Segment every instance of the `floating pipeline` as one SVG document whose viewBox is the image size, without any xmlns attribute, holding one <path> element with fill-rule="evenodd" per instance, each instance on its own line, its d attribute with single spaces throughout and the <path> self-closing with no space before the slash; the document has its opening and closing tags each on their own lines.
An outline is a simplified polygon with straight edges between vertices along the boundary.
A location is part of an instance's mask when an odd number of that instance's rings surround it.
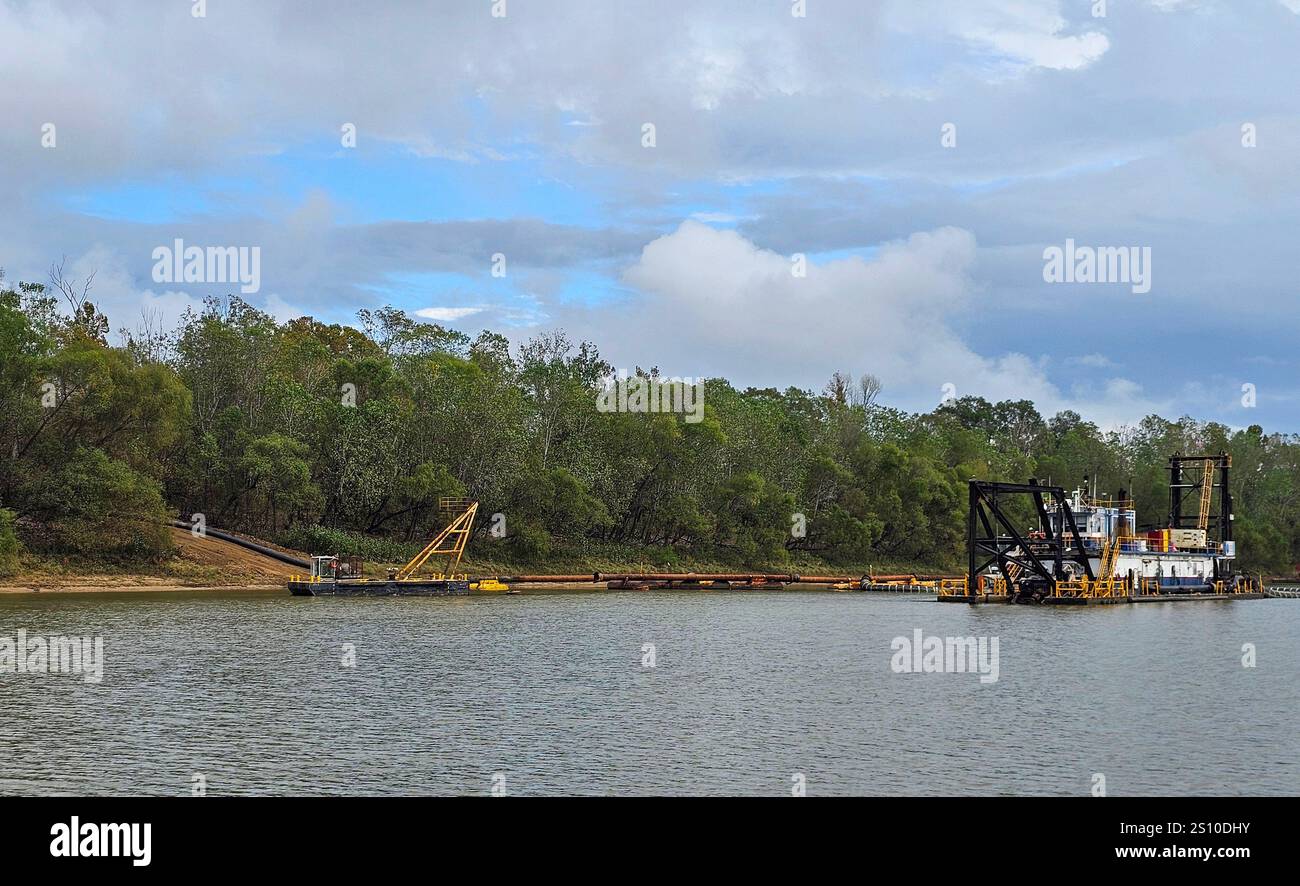
<svg viewBox="0 0 1300 886">
<path fill-rule="evenodd" d="M 497 577 L 502 582 L 522 584 L 533 583 L 599 583 L 633 581 L 675 582 L 717 582 L 794 583 L 800 581 L 800 577 L 792 574 L 730 573 L 606 573 L 594 572 L 582 574 L 552 575 L 522 575 Z"/>
<path fill-rule="evenodd" d="M 500 576 L 498 580 L 506 584 L 571 583 L 605 584 L 611 590 L 682 589 L 706 589 L 738 586 L 747 587 L 781 587 L 800 581 L 799 576 L 787 573 L 774 574 L 757 573 L 608 573 L 593 572 L 585 574 Z"/>
<path fill-rule="evenodd" d="M 784 585 L 799 582 L 801 577 L 793 574 L 737 573 L 704 574 L 690 573 L 625 573 L 613 574 L 597 573 L 594 578 L 595 582 L 616 583 L 626 583 L 645 582 L 689 585 L 710 582 L 715 584 Z"/>
<path fill-rule="evenodd" d="M 838 590 L 936 593 L 940 582 L 954 580 L 952 576 L 914 574 L 864 576 L 843 575 L 835 576 L 786 573 L 608 573 L 593 572 L 588 574 L 525 575 L 501 576 L 497 580 L 509 584 L 570 584 L 581 583 L 604 584 L 610 590 L 643 590 L 743 588 L 747 589 L 784 587 L 794 584 L 830 586 Z"/>
</svg>

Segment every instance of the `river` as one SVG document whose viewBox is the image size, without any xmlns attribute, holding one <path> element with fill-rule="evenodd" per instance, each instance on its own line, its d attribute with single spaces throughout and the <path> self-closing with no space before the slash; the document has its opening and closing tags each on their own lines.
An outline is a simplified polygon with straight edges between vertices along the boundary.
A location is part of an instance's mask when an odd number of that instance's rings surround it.
<svg viewBox="0 0 1300 886">
<path fill-rule="evenodd" d="M 75 674 L 0 672 L 0 794 L 190 794 L 198 783 L 209 794 L 792 794 L 1087 794 L 1103 782 L 1107 794 L 1300 794 L 1300 600 L 1144 604 L 1080 609 L 949 605 L 905 596 L 787 592 L 548 594 L 447 599 L 327 599 L 261 592 L 44 594 L 0 595 L 0 638 L 85 636 L 103 639 L 103 677 L 97 684 Z M 900 673 L 894 638 L 911 638 L 923 636 L 997 638 L 996 681 L 971 673 Z M 1243 645 L 1253 643 L 1255 667 L 1243 666 Z"/>
</svg>

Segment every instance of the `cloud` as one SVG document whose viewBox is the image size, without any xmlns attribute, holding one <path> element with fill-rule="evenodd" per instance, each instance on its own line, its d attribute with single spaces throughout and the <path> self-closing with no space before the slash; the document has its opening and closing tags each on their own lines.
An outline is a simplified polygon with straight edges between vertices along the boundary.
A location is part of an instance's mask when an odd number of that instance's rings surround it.
<svg viewBox="0 0 1300 886">
<path fill-rule="evenodd" d="M 587 0 L 510 4 L 506 19 L 492 18 L 488 3 L 440 4 L 394 0 L 380 16 L 359 5 L 325 4 L 310 15 L 288 0 L 222 0 L 198 20 L 182 2 L 148 12 L 75 0 L 0 0 L 0 195 L 0 261 L 11 279 L 42 279 L 51 260 L 65 254 L 101 269 L 96 289 L 116 329 L 153 304 L 172 315 L 223 287 L 160 291 L 149 276 L 151 248 L 172 242 L 261 246 L 263 288 L 249 300 L 283 318 L 305 312 L 334 323 L 389 300 L 412 311 L 480 309 L 457 320 L 518 335 L 560 324 L 628 360 L 679 364 L 678 374 L 719 374 L 738 382 L 817 387 L 836 368 L 889 374 L 888 396 L 928 409 L 948 381 L 964 392 L 1038 398 L 1043 406 L 1091 404 L 1114 415 L 1155 406 L 1208 415 L 1244 380 L 1261 384 L 1260 420 L 1296 424 L 1293 412 L 1264 412 L 1296 390 L 1287 343 L 1300 333 L 1291 233 L 1300 220 L 1300 68 L 1294 50 L 1300 0 L 1255 4 L 1200 0 L 1112 3 L 1104 19 L 1076 0 L 815 0 L 800 19 L 783 3 L 628 0 L 593 13 Z M 1048 288 L 1041 282 L 1042 246 L 1070 237 L 1085 244 L 1152 245 L 1157 290 L 1141 301 L 1104 288 Z M 1215 353 L 1214 365 L 1164 357 L 1151 345 L 1173 319 L 1186 353 Z M 798 286 L 787 271 L 794 251 L 815 259 Z M 509 278 L 488 278 L 492 254 L 508 256 Z M 358 126 L 358 148 L 338 146 L 343 122 Z M 57 125 L 57 147 L 41 147 L 41 126 Z M 641 147 L 643 123 L 656 124 L 657 147 Z M 956 147 L 940 144 L 940 126 L 956 126 Z M 1244 123 L 1257 126 L 1257 147 L 1242 145 Z"/>
<path fill-rule="evenodd" d="M 686 220 L 675 231 L 648 244 L 637 261 L 623 274 L 623 282 L 644 294 L 619 312 L 618 327 L 635 333 L 622 343 L 646 364 L 673 365 L 676 375 L 716 375 L 734 367 L 741 354 L 750 355 L 747 377 L 773 385 L 793 376 L 829 375 L 850 352 L 868 355 L 869 368 L 895 385 L 923 384 L 937 392 L 947 377 L 929 376 L 906 350 L 924 336 L 927 354 L 963 352 L 945 321 L 964 301 L 968 286 L 965 274 L 976 251 L 974 239 L 967 231 L 950 228 L 915 234 L 906 240 L 885 245 L 871 262 L 856 257 L 807 266 L 806 276 L 797 276 L 793 258 L 760 248 L 737 233 Z"/>
<path fill-rule="evenodd" d="M 1107 424 L 1118 424 L 1170 404 L 1146 397 L 1138 384 L 1125 378 L 1096 379 L 1063 391 L 1047 379 L 1051 358 L 1014 352 L 981 355 L 964 343 L 958 331 L 971 313 L 974 292 L 969 275 L 978 248 L 971 233 L 957 228 L 941 228 L 882 245 L 872 260 L 850 257 L 808 266 L 806 278 L 795 275 L 792 257 L 761 249 L 734 231 L 715 229 L 688 219 L 673 232 L 649 243 L 622 279 L 642 294 L 621 309 L 607 308 L 595 321 L 602 329 L 623 331 L 600 339 L 614 346 L 606 355 L 622 366 L 657 366 L 668 374 L 714 377 L 741 374 L 744 384 L 784 386 L 796 378 L 815 389 L 838 368 L 873 373 L 884 382 L 888 402 L 928 411 L 939 403 L 950 383 L 958 396 L 977 395 L 992 400 L 1031 399 L 1046 413 L 1071 407 Z"/>
<path fill-rule="evenodd" d="M 419 317 L 441 322 L 452 322 L 480 313 L 485 309 L 481 306 L 469 307 L 457 307 L 436 306 L 418 309 L 414 312 Z"/>
<path fill-rule="evenodd" d="M 156 328 L 172 329 L 187 309 L 202 311 L 202 302 L 184 291 L 172 290 L 157 291 L 138 286 L 123 257 L 102 244 L 98 244 L 86 252 L 65 260 L 63 274 L 79 292 L 86 282 L 91 281 L 86 297 L 110 320 L 113 340 L 120 340 L 122 330 L 134 331 L 146 324 Z"/>
<path fill-rule="evenodd" d="M 507 256 L 510 283 L 545 272 L 556 278 L 579 267 L 632 260 L 650 235 L 635 230 L 551 224 L 537 219 L 450 220 L 443 222 L 383 221 L 357 224 L 339 222 L 334 207 L 320 195 L 308 195 L 302 202 L 285 207 L 272 217 L 242 216 L 205 217 L 170 223 L 142 223 L 90 217 L 39 205 L 23 212 L 0 213 L 0 263 L 10 280 L 45 280 L 50 262 L 65 254 L 76 257 L 88 274 L 103 260 L 93 291 L 114 327 L 137 320 L 142 294 L 153 291 L 153 250 L 178 238 L 193 246 L 257 246 L 260 250 L 261 291 L 244 299 L 280 318 L 309 314 L 328 322 L 348 322 L 359 308 L 399 302 L 412 308 L 427 306 L 429 287 L 404 288 L 394 283 L 395 278 L 442 274 L 473 281 L 488 278 L 494 253 Z M 514 326 L 545 313 L 531 296 L 523 292 L 511 305 L 492 295 L 498 309 L 493 318 Z M 239 288 L 221 284 L 185 284 L 186 298 L 199 301 L 206 296 L 223 296 Z M 484 295 L 471 291 L 464 294 L 472 306 Z M 402 302 L 407 295 L 421 302 Z M 112 275 L 114 294 L 107 292 Z"/>
<path fill-rule="evenodd" d="M 1109 49 L 1110 42 L 1106 35 L 1094 29 L 1075 34 L 1066 33 L 1070 23 L 1061 15 L 1062 5 L 1054 0 L 1007 3 L 1003 0 L 966 2 L 958 4 L 947 4 L 926 0 L 915 0 L 909 4 L 890 7 L 889 22 L 906 33 L 942 33 L 976 47 L 997 53 L 1016 72 L 1034 68 L 1057 70 L 1072 70 L 1082 68 L 1097 60 Z"/>
<path fill-rule="evenodd" d="M 1069 361 L 1081 366 L 1098 369 L 1107 369 L 1116 367 L 1116 363 L 1108 357 L 1099 353 L 1092 353 L 1073 358 Z"/>
<path fill-rule="evenodd" d="M 97 176 L 191 175 L 212 167 L 228 168 L 308 141 L 337 140 L 342 123 L 354 123 L 360 145 L 388 142 L 404 145 L 417 156 L 475 163 L 512 155 L 506 144 L 620 166 L 692 173 L 721 169 L 745 175 L 799 164 L 841 170 L 864 158 L 873 128 L 846 123 L 898 113 L 891 100 L 932 89 L 953 78 L 969 84 L 1019 71 L 1081 69 L 1107 51 L 1107 38 L 1094 29 L 1070 28 L 1061 15 L 1064 0 L 970 0 L 944 5 L 914 0 L 818 0 L 800 20 L 786 7 L 731 0 L 707 4 L 656 0 L 628 0 L 594 14 L 587 0 L 511 4 L 506 18 L 493 18 L 488 3 L 434 4 L 395 0 L 378 16 L 361 6 L 333 4 L 314 16 L 288 0 L 224 0 L 204 18 L 192 17 L 189 3 L 168 4 L 142 18 L 127 8 L 65 0 L 0 4 L 0 82 L 23 84 L 0 94 L 0 150 L 23 187 L 91 181 Z M 879 60 L 908 36 L 930 44 L 901 72 Z M 641 125 L 649 120 L 660 128 L 659 147 L 649 153 L 640 144 Z M 39 127 L 48 121 L 59 127 L 58 147 L 42 148 Z M 762 147 L 789 141 L 802 145 L 804 161 Z M 394 65 L 360 65 L 379 46 Z M 964 63 L 956 73 L 944 56 L 958 47 Z"/>
<path fill-rule="evenodd" d="M 1250 341 L 1269 293 L 1254 290 L 1233 304 L 1206 293 L 1203 311 L 1187 309 L 1201 293 L 1187 284 L 1224 259 L 1211 253 L 1204 271 L 1167 252 L 1179 282 L 1148 299 L 1087 286 L 1068 291 L 1041 284 L 1041 250 L 1016 259 L 1017 282 L 989 260 L 968 230 L 942 227 L 884 243 L 871 258 L 841 258 L 812 265 L 805 280 L 792 276 L 790 255 L 759 247 L 741 232 L 712 229 L 689 220 L 672 233 L 649 244 L 623 279 L 641 295 L 625 306 L 588 319 L 586 326 L 618 365 L 656 365 L 673 374 L 723 376 L 741 385 L 796 385 L 816 390 L 835 369 L 872 373 L 883 378 L 887 403 L 920 410 L 934 408 L 948 383 L 959 396 L 1033 400 L 1044 415 L 1070 408 L 1106 428 L 1131 424 L 1150 414 L 1201 416 L 1239 422 L 1241 415 L 1224 409 L 1236 401 L 1241 382 L 1260 375 L 1251 349 L 1204 366 L 1173 358 L 1151 344 L 1167 333 L 1174 311 L 1182 354 L 1219 352 L 1225 341 Z M 1280 411 L 1296 389 L 1292 381 L 1278 377 L 1268 385 L 1280 395 L 1270 403 Z M 1066 356 L 1082 342 L 1104 350 Z M 1292 328 L 1296 320 L 1286 307 L 1278 307 L 1289 319 L 1271 321 Z M 1266 279 L 1290 280 L 1281 267 Z M 1228 266 L 1229 277 L 1243 266 Z"/>
</svg>

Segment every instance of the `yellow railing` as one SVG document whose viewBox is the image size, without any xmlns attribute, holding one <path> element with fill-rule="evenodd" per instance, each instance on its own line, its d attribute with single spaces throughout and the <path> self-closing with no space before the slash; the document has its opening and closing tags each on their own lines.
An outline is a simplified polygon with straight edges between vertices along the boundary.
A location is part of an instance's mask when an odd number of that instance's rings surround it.
<svg viewBox="0 0 1300 886">
<path fill-rule="evenodd" d="M 1158 595 L 1162 593 L 1158 577 L 1138 577 L 1135 586 L 1131 585 L 1128 578 L 1111 576 L 1107 578 L 1063 580 L 1057 582 L 1052 594 L 1053 598 L 1086 599 L 1122 599 L 1137 595 Z M 978 578 L 973 589 L 966 578 L 943 579 L 938 583 L 937 592 L 941 597 L 966 596 L 1000 597 L 1008 595 L 1008 581 L 1001 577 L 983 576 Z M 1258 593 L 1263 586 L 1262 580 L 1252 578 L 1237 585 L 1231 585 L 1221 580 L 1211 583 L 1215 593 L 1223 595 Z"/>
<path fill-rule="evenodd" d="M 1130 499 L 1092 498 L 1084 496 L 1081 503 L 1088 507 L 1101 508 L 1114 508 L 1124 510 L 1134 510 L 1134 501 Z"/>
<path fill-rule="evenodd" d="M 966 596 L 968 593 L 968 580 L 964 578 L 951 578 L 941 579 L 937 589 L 939 596 Z"/>
<path fill-rule="evenodd" d="M 965 577 L 948 578 L 938 581 L 935 589 L 940 597 L 990 596 L 1005 596 L 1007 592 L 1007 587 L 1005 579 L 985 576 L 979 576 L 973 584 Z"/>
<path fill-rule="evenodd" d="M 1110 544 L 1105 546 L 1102 555 L 1098 572 L 1098 578 L 1109 578 L 1114 575 L 1115 567 L 1121 545 L 1121 537 L 1117 536 Z"/>
<path fill-rule="evenodd" d="M 1099 599 L 1124 598 L 1130 595 L 1127 579 L 1113 577 L 1093 579 L 1084 578 L 1057 582 L 1053 595 L 1058 598 Z"/>
</svg>

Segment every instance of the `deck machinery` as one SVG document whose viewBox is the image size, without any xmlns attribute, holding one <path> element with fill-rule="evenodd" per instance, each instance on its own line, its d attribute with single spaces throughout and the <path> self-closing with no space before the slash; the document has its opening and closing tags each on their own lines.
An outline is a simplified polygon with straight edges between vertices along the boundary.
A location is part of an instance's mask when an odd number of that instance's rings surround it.
<svg viewBox="0 0 1300 886">
<path fill-rule="evenodd" d="M 963 587 L 941 595 L 976 602 L 992 600 L 1059 603 L 1122 602 L 1154 598 L 1256 594 L 1261 590 L 1254 581 L 1236 572 L 1229 476 L 1231 458 L 1226 453 L 1210 456 L 1173 455 L 1170 459 L 1170 510 L 1168 527 L 1139 533 L 1133 503 L 1121 492 L 1117 499 L 1100 499 L 1082 487 L 1067 493 L 1063 487 L 1043 484 L 1033 479 L 1024 484 L 970 480 L 968 524 L 968 578 Z M 1015 503 L 1027 501 L 1032 504 L 1036 527 L 1024 529 L 1024 506 Z M 1192 496 L 1199 502 L 1194 512 L 1186 506 Z"/>
</svg>

